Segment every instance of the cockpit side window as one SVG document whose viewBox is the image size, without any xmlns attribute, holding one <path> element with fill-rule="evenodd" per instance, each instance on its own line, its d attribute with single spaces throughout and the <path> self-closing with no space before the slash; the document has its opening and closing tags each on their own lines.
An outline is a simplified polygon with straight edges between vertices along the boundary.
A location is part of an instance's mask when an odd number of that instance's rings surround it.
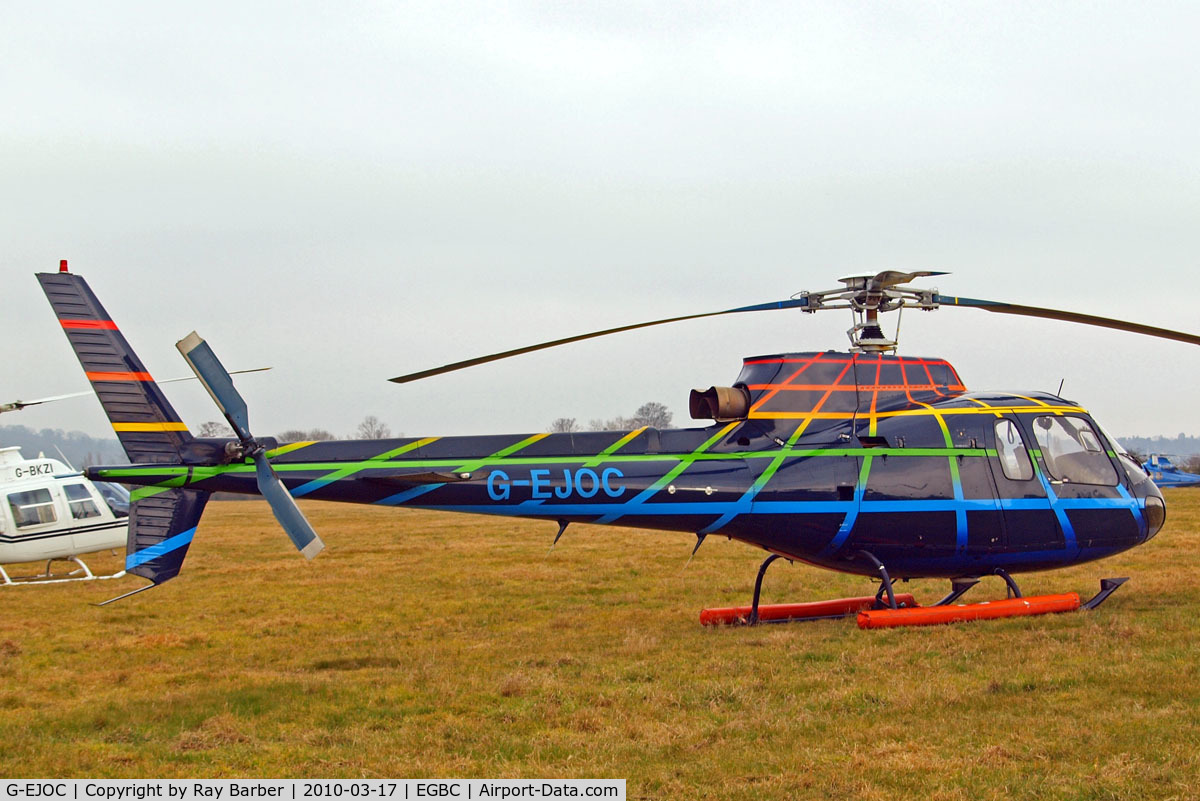
<svg viewBox="0 0 1200 801">
<path fill-rule="evenodd" d="M 1001 419 L 995 423 L 995 433 L 998 457 L 1004 474 L 1009 480 L 1029 480 L 1033 478 L 1034 474 L 1033 466 L 1019 429 L 1015 422 L 1007 419 Z"/>
<path fill-rule="evenodd" d="M 23 492 L 11 493 L 7 497 L 13 516 L 16 527 L 21 528 L 55 522 L 57 517 L 53 500 L 49 490 L 42 488 Z"/>
<path fill-rule="evenodd" d="M 1048 472 L 1056 480 L 1071 483 L 1115 486 L 1118 482 L 1118 476 L 1104 448 L 1100 437 L 1087 421 L 1080 418 L 1065 416 L 1043 416 L 1035 419 L 1034 433 Z"/>
</svg>

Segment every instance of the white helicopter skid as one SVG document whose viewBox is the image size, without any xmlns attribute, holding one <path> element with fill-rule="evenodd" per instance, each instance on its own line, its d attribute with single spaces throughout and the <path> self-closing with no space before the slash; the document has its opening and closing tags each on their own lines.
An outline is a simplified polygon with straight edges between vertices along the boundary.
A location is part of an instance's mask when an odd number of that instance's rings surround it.
<svg viewBox="0 0 1200 801">
<path fill-rule="evenodd" d="M 125 569 L 106 575 L 95 575 L 85 562 L 77 556 L 70 556 L 47 560 L 44 572 L 25 576 L 11 576 L 0 564 L 0 586 L 28 586 L 85 581 L 93 581 L 120 578 L 126 575 Z M 64 574 L 56 574 L 52 572 L 53 562 L 73 562 L 77 567 Z"/>
</svg>

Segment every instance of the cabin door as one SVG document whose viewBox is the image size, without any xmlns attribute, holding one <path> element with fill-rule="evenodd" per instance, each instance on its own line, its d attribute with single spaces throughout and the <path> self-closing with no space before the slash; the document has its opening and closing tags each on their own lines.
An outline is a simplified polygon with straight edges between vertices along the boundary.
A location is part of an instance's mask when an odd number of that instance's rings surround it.
<svg viewBox="0 0 1200 801">
<path fill-rule="evenodd" d="M 1007 415 L 993 420 L 989 434 L 989 458 L 1003 514 L 1003 538 L 1001 550 L 1012 552 L 1062 549 L 1065 543 L 1062 531 L 1039 471 L 1035 466 L 1029 446 L 1028 433 L 1023 429 L 1015 415 Z"/>
</svg>

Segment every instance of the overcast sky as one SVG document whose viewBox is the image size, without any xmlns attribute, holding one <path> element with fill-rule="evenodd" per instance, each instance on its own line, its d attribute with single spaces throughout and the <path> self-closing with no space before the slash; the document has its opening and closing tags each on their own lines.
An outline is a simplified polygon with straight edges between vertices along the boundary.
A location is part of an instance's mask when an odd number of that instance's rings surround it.
<svg viewBox="0 0 1200 801">
<path fill-rule="evenodd" d="M 173 343 L 196 328 L 230 368 L 273 365 L 273 372 L 239 379 L 256 434 L 319 426 L 347 436 L 367 413 L 410 435 L 542 431 L 556 417 L 594 418 L 628 414 L 648 399 L 665 402 L 685 425 L 687 390 L 734 381 L 744 355 L 845 347 L 849 315 L 777 312 L 668 325 L 399 386 L 387 377 L 510 347 L 635 321 L 774 300 L 882 269 L 951 271 L 931 284 L 945 293 L 1050 306 L 1200 332 L 1195 274 L 1200 263 L 1200 7 L 1190 2 L 570 3 L 124 3 L 5 2 L 0 37 L 0 271 L 5 291 L 2 402 L 86 389 L 82 374 L 32 275 L 65 259 L 89 281 L 156 377 L 187 374 Z M 1200 432 L 1200 348 L 1109 331 L 948 309 L 904 316 L 901 354 L 948 357 L 971 389 L 1063 389 L 1118 435 Z M 112 433 L 92 397 L 4 415 L 0 423 Z M 195 383 L 167 388 L 192 427 L 220 416 Z"/>
</svg>

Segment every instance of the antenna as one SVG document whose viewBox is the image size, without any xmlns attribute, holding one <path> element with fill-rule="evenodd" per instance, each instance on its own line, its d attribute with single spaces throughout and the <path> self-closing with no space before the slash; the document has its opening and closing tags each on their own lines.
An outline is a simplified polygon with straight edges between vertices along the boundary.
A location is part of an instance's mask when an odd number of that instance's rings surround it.
<svg viewBox="0 0 1200 801">
<path fill-rule="evenodd" d="M 1056 394 L 1058 397 L 1062 397 L 1062 392 L 1065 382 L 1065 377 L 1060 380 L 1060 384 L 1058 390 Z"/>
<path fill-rule="evenodd" d="M 71 471 L 75 472 L 76 469 L 71 462 L 65 455 L 60 448 L 56 442 L 54 448 L 58 453 L 64 463 L 69 467 Z"/>
</svg>

